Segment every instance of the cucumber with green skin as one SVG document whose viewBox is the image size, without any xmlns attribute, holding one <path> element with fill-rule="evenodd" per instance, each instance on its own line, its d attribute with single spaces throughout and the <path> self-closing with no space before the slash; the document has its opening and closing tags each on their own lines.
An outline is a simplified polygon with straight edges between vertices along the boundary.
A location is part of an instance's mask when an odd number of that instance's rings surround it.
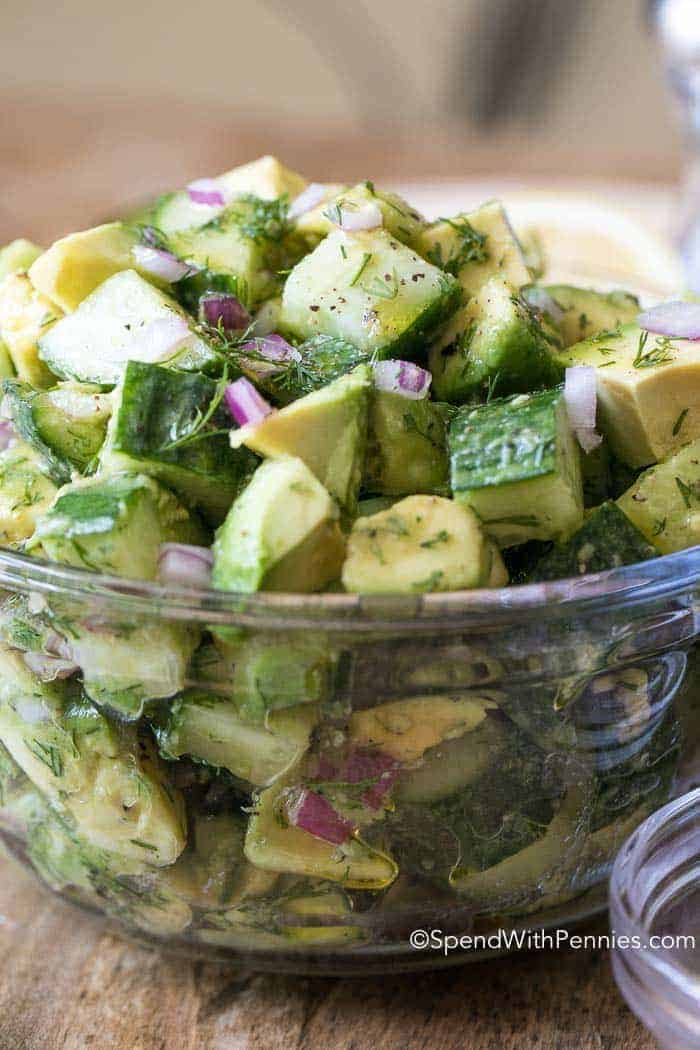
<svg viewBox="0 0 700 1050">
<path fill-rule="evenodd" d="M 261 390 L 273 398 L 278 404 L 286 405 L 333 382 L 352 371 L 360 365 L 371 363 L 375 356 L 360 350 L 349 341 L 332 336 L 320 334 L 306 340 L 297 347 L 300 361 L 292 361 L 278 371 L 272 372 L 267 365 L 260 369 L 260 364 L 255 357 L 239 357 L 239 365 Z"/>
<path fill-rule="evenodd" d="M 7 379 L 2 382 L 5 409 L 21 437 L 35 449 L 43 461 L 47 475 L 58 485 L 67 483 L 75 470 L 85 470 L 103 443 L 111 408 L 108 396 L 100 393 L 98 387 L 74 383 L 64 383 L 49 391 L 38 391 L 21 380 Z"/>
<path fill-rule="evenodd" d="M 375 390 L 370 403 L 368 446 L 366 456 L 362 487 L 366 492 L 381 495 L 406 495 L 414 493 L 448 495 L 450 491 L 447 449 L 447 428 L 454 407 L 426 400 L 409 400 L 397 393 Z"/>
<path fill-rule="evenodd" d="M 227 438 L 232 419 L 221 402 L 222 385 L 198 373 L 184 373 L 141 362 L 129 362 L 122 381 L 113 396 L 113 414 L 100 458 L 100 470 L 106 473 L 133 470 L 155 477 L 176 491 L 187 502 L 200 507 L 210 522 L 215 525 L 221 522 L 230 506 L 256 467 L 259 460 L 246 448 L 232 449 Z"/>
<path fill-rule="evenodd" d="M 606 502 L 591 512 L 583 525 L 564 546 L 556 546 L 537 563 L 529 578 L 534 581 L 554 580 L 598 572 L 646 560 L 657 556 L 657 551 L 614 502 Z"/>
<path fill-rule="evenodd" d="M 583 518 L 583 495 L 579 451 L 571 432 L 562 388 L 498 400 L 478 407 L 461 409 L 450 424 L 449 441 L 452 487 L 455 500 L 468 504 L 478 513 L 487 532 L 502 546 L 507 547 L 533 540 L 548 540 L 570 535 L 581 525 Z"/>
<path fill-rule="evenodd" d="M 461 299 L 461 289 L 456 279 L 430 264 L 382 229 L 349 234 L 339 230 L 332 233 L 294 267 L 284 286 L 281 328 L 300 341 L 321 333 L 349 341 L 359 350 L 379 357 L 412 358 L 423 354 L 427 337 L 455 311 Z"/>
<path fill-rule="evenodd" d="M 640 310 L 638 297 L 624 291 L 600 292 L 590 289 L 561 284 L 540 286 L 536 285 L 527 286 L 522 291 L 523 298 L 539 313 L 549 314 L 549 318 L 561 334 L 564 346 L 568 347 L 605 331 L 612 331 L 635 319 Z M 553 314 L 548 311 L 542 292 L 552 300 Z"/>
</svg>

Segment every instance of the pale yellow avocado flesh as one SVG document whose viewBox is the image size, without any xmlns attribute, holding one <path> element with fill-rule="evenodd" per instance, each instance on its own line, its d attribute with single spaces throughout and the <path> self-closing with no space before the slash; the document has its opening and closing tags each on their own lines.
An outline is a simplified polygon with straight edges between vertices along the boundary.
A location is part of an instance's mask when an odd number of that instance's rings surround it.
<svg viewBox="0 0 700 1050">
<path fill-rule="evenodd" d="M 677 339 L 669 340 L 643 331 L 633 324 L 620 327 L 619 332 L 602 341 L 599 337 L 576 344 L 561 354 L 565 366 L 588 365 L 596 366 L 599 428 L 603 431 L 614 454 L 631 468 L 644 467 L 666 458 L 686 443 L 700 436 L 700 342 Z"/>
<path fill-rule="evenodd" d="M 628 490 L 617 501 L 619 507 L 661 554 L 667 554 L 700 544 L 700 440 L 696 440 L 682 448 L 669 459 L 646 470 Z"/>
<path fill-rule="evenodd" d="M 302 175 L 287 168 L 275 156 L 265 155 L 257 160 L 238 167 L 219 176 L 216 180 L 230 196 L 250 194 L 266 200 L 273 200 L 286 194 L 291 201 L 307 187 L 307 181 Z"/>
<path fill-rule="evenodd" d="M 403 763 L 412 763 L 421 758 L 426 751 L 443 741 L 461 736 L 472 731 L 483 722 L 489 709 L 495 709 L 497 705 L 493 700 L 484 697 L 428 696 L 394 701 L 371 708 L 355 712 L 350 716 L 349 737 L 353 744 L 377 748 Z"/>
<path fill-rule="evenodd" d="M 32 264 L 29 274 L 33 284 L 41 293 L 57 304 L 66 312 L 72 312 L 96 288 L 115 273 L 130 269 L 140 270 L 132 250 L 139 242 L 138 234 L 121 223 L 115 222 L 72 234 L 57 241 Z M 152 274 L 144 271 L 141 275 L 153 282 Z M 153 281 L 160 286 L 166 287 L 164 282 Z"/>
<path fill-rule="evenodd" d="M 20 238 L 11 242 L 0 250 L 0 282 L 9 274 L 27 270 L 42 253 L 44 249 L 39 247 L 27 239 Z"/>
<path fill-rule="evenodd" d="M 441 496 L 408 496 L 385 511 L 357 519 L 350 534 L 342 578 L 345 590 L 358 593 L 413 593 L 456 590 L 485 586 L 493 570 L 494 552 L 475 515 L 470 509 Z"/>
<path fill-rule="evenodd" d="M 21 273 L 11 273 L 0 284 L 0 336 L 11 358 L 17 375 L 37 388 L 48 388 L 56 381 L 51 372 L 38 356 L 38 340 L 50 330 L 63 315 L 63 311 L 54 303 L 35 289 L 29 277 Z"/>
</svg>

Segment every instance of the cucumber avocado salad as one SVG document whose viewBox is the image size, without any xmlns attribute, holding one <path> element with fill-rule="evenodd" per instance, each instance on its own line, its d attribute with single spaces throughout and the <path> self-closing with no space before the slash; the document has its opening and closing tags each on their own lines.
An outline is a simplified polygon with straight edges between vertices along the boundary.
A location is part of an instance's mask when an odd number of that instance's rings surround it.
<svg viewBox="0 0 700 1050">
<path fill-rule="evenodd" d="M 680 301 L 642 312 L 634 295 L 536 282 L 500 202 L 429 223 L 405 200 L 366 181 L 355 186 L 312 184 L 270 156 L 164 196 L 146 214 L 68 235 L 45 250 L 21 239 L 0 251 L 0 544 L 55 563 L 138 580 L 248 594 L 260 591 L 415 595 L 581 576 L 677 551 L 700 542 L 700 307 Z M 570 761 L 587 729 L 522 687 L 503 691 L 495 657 L 455 641 L 438 668 L 412 652 L 376 651 L 398 671 L 405 656 L 417 661 L 408 695 L 378 701 L 376 666 L 322 631 L 276 635 L 160 617 L 132 622 L 66 606 L 57 595 L 11 594 L 0 606 L 0 820 L 48 884 L 139 929 L 161 936 L 183 933 L 214 945 L 267 949 L 356 944 L 369 936 L 363 913 L 467 901 L 477 913 L 524 910 L 563 891 L 553 872 L 576 844 L 575 867 L 602 863 L 617 840 L 620 818 L 631 826 L 667 790 L 678 746 L 676 723 L 666 718 L 632 739 L 650 708 L 659 672 L 624 668 L 597 679 L 591 697 L 606 706 L 605 732 L 614 738 L 606 760 Z"/>
</svg>

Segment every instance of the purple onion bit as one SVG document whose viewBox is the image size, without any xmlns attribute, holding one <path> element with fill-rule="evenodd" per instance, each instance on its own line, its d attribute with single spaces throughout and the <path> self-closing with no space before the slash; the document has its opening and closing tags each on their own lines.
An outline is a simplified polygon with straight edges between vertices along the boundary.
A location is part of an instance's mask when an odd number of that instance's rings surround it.
<svg viewBox="0 0 700 1050">
<path fill-rule="evenodd" d="M 244 358 L 245 368 L 261 378 L 279 374 L 290 361 L 301 361 L 301 353 L 276 332 L 271 334 L 250 340 L 241 346 L 240 351 Z"/>
<path fill-rule="evenodd" d="M 191 202 L 212 207 L 222 207 L 226 204 L 224 194 L 220 185 L 216 179 L 208 178 L 201 178 L 190 183 L 187 187 L 187 192 Z"/>
<path fill-rule="evenodd" d="M 274 411 L 273 407 L 261 396 L 251 382 L 244 377 L 242 377 L 227 386 L 224 397 L 226 405 L 237 424 L 241 427 L 260 422 Z"/>
<path fill-rule="evenodd" d="M 374 382 L 377 389 L 384 391 L 398 394 L 409 399 L 419 400 L 427 397 L 432 379 L 432 374 L 414 363 L 400 360 L 386 360 L 373 363 Z"/>
<path fill-rule="evenodd" d="M 680 301 L 671 301 L 656 306 L 639 314 L 636 321 L 639 327 L 652 333 L 672 338 L 677 338 L 691 340 L 700 340 L 700 303 Z"/>
<path fill-rule="evenodd" d="M 350 837 L 354 830 L 354 825 L 340 814 L 324 796 L 303 787 L 296 795 L 292 795 L 286 805 L 286 814 L 291 825 L 307 832 L 315 837 L 335 845 L 340 845 Z"/>
<path fill-rule="evenodd" d="M 213 563 L 213 554 L 209 548 L 195 545 L 170 542 L 161 544 L 158 556 L 158 578 L 161 583 L 200 588 L 209 588 L 211 584 L 211 575 Z"/>
<path fill-rule="evenodd" d="M 0 451 L 5 451 L 16 438 L 16 433 L 10 420 L 6 419 L 0 419 Z"/>
<path fill-rule="evenodd" d="M 201 322 L 212 328 L 220 328 L 225 332 L 232 332 L 245 331 L 251 323 L 252 319 L 248 311 L 236 296 L 230 293 L 220 293 L 210 292 L 201 296 L 199 300 L 199 318 Z"/>
</svg>

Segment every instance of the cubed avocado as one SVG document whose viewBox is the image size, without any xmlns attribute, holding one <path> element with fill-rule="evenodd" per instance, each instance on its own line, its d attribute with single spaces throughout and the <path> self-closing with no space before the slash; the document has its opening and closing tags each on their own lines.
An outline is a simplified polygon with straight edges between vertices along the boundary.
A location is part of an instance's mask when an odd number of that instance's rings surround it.
<svg viewBox="0 0 700 1050">
<path fill-rule="evenodd" d="M 563 390 L 558 388 L 540 393 L 497 400 L 475 408 L 463 408 L 452 420 L 449 436 L 452 487 L 455 499 L 476 511 L 485 529 L 502 548 L 534 540 L 568 538 L 583 522 L 583 495 L 579 451 L 570 428 Z"/>
<path fill-rule="evenodd" d="M 633 324 L 627 324 L 614 331 L 604 332 L 571 347 L 560 355 L 565 366 L 589 365 L 596 368 L 597 386 L 598 422 L 615 456 L 632 468 L 640 468 L 664 459 L 688 442 L 700 437 L 700 342 L 657 336 L 642 330 Z"/>
<path fill-rule="evenodd" d="M 696 440 L 683 447 L 667 460 L 646 470 L 617 501 L 620 508 L 660 554 L 667 554 L 700 544 L 700 440 Z"/>
<path fill-rule="evenodd" d="M 561 381 L 564 371 L 551 336 L 509 284 L 499 276 L 489 279 L 472 298 L 462 307 L 438 336 L 430 352 L 429 366 L 433 376 L 433 391 L 439 399 L 457 404 L 478 400 L 487 395 L 522 392 L 553 385 Z"/>
<path fill-rule="evenodd" d="M 47 334 L 63 314 L 61 309 L 36 290 L 26 274 L 15 273 L 7 276 L 0 284 L 0 337 L 9 354 L 18 377 L 30 383 L 37 388 L 45 388 L 54 384 L 55 378 L 45 363 L 40 359 L 38 345 L 40 337 Z"/>
<path fill-rule="evenodd" d="M 260 422 L 231 431 L 231 443 L 236 449 L 244 444 L 252 451 L 266 458 L 299 457 L 333 496 L 345 507 L 354 509 L 360 484 L 365 452 L 369 403 L 373 383 L 371 369 L 362 364 L 349 374 L 299 399 L 277 412 L 269 414 Z"/>
<path fill-rule="evenodd" d="M 640 309 L 637 297 L 624 291 L 600 292 L 591 289 L 561 284 L 557 285 L 531 285 L 522 290 L 523 297 L 538 313 L 545 314 L 560 332 L 564 348 L 606 331 L 609 332 L 624 324 L 634 321 Z"/>
<path fill-rule="evenodd" d="M 42 253 L 43 249 L 26 239 L 20 238 L 9 243 L 0 250 L 0 281 L 10 274 L 27 270 Z"/>
<path fill-rule="evenodd" d="M 219 358 L 207 343 L 198 335 L 184 311 L 172 298 L 150 284 L 133 270 L 125 270 L 110 277 L 83 300 L 77 309 L 49 328 L 43 330 L 39 339 L 39 357 L 57 376 L 110 387 L 119 381 L 129 360 L 172 364 L 183 370 L 196 371 L 219 365 Z"/>
<path fill-rule="evenodd" d="M 414 495 L 395 503 L 391 508 L 368 517 L 358 518 L 353 525 L 348 541 L 348 549 L 342 577 L 345 590 L 360 593 L 413 593 L 457 590 L 486 586 L 491 575 L 494 558 L 501 559 L 482 531 L 477 518 L 470 509 L 438 496 Z"/>
<path fill-rule="evenodd" d="M 426 338 L 455 311 L 461 296 L 461 289 L 455 278 L 433 266 L 382 229 L 350 234 L 337 229 L 294 267 L 284 287 L 281 327 L 299 340 L 308 339 L 320 333 L 345 339 L 360 350 L 381 357 L 409 358 L 423 353 Z"/>
<path fill-rule="evenodd" d="M 330 495 L 302 460 L 297 458 L 284 458 L 265 461 L 235 501 L 217 535 L 214 548 L 213 586 L 218 589 L 250 593 L 260 590 L 307 591 L 320 590 L 339 577 L 344 553 L 344 543 L 338 524 L 338 511 Z"/>
<path fill-rule="evenodd" d="M 416 250 L 434 265 L 456 276 L 464 290 L 465 298 L 472 297 L 491 277 L 498 276 L 517 290 L 531 280 L 521 248 L 500 201 L 490 201 L 474 211 L 439 220 L 426 228 L 415 244 Z"/>
<path fill-rule="evenodd" d="M 0 543 L 8 545 L 18 544 L 31 536 L 39 519 L 47 510 L 55 496 L 57 488 L 47 475 L 44 460 L 31 446 L 18 440 L 0 453 Z"/>
<path fill-rule="evenodd" d="M 139 474 L 122 473 L 111 475 L 90 477 L 77 480 L 59 490 L 52 504 L 38 523 L 28 549 L 41 548 L 48 558 L 66 564 L 128 577 L 151 580 L 156 578 L 160 543 L 169 541 L 197 543 L 205 538 L 201 526 L 189 511 L 168 491 L 151 478 Z"/>
<path fill-rule="evenodd" d="M 370 403 L 368 444 L 363 477 L 363 489 L 371 494 L 400 496 L 417 493 L 426 494 L 449 495 L 449 465 L 447 453 L 447 428 L 453 407 L 426 400 L 410 400 L 396 393 L 375 389 Z"/>
</svg>

